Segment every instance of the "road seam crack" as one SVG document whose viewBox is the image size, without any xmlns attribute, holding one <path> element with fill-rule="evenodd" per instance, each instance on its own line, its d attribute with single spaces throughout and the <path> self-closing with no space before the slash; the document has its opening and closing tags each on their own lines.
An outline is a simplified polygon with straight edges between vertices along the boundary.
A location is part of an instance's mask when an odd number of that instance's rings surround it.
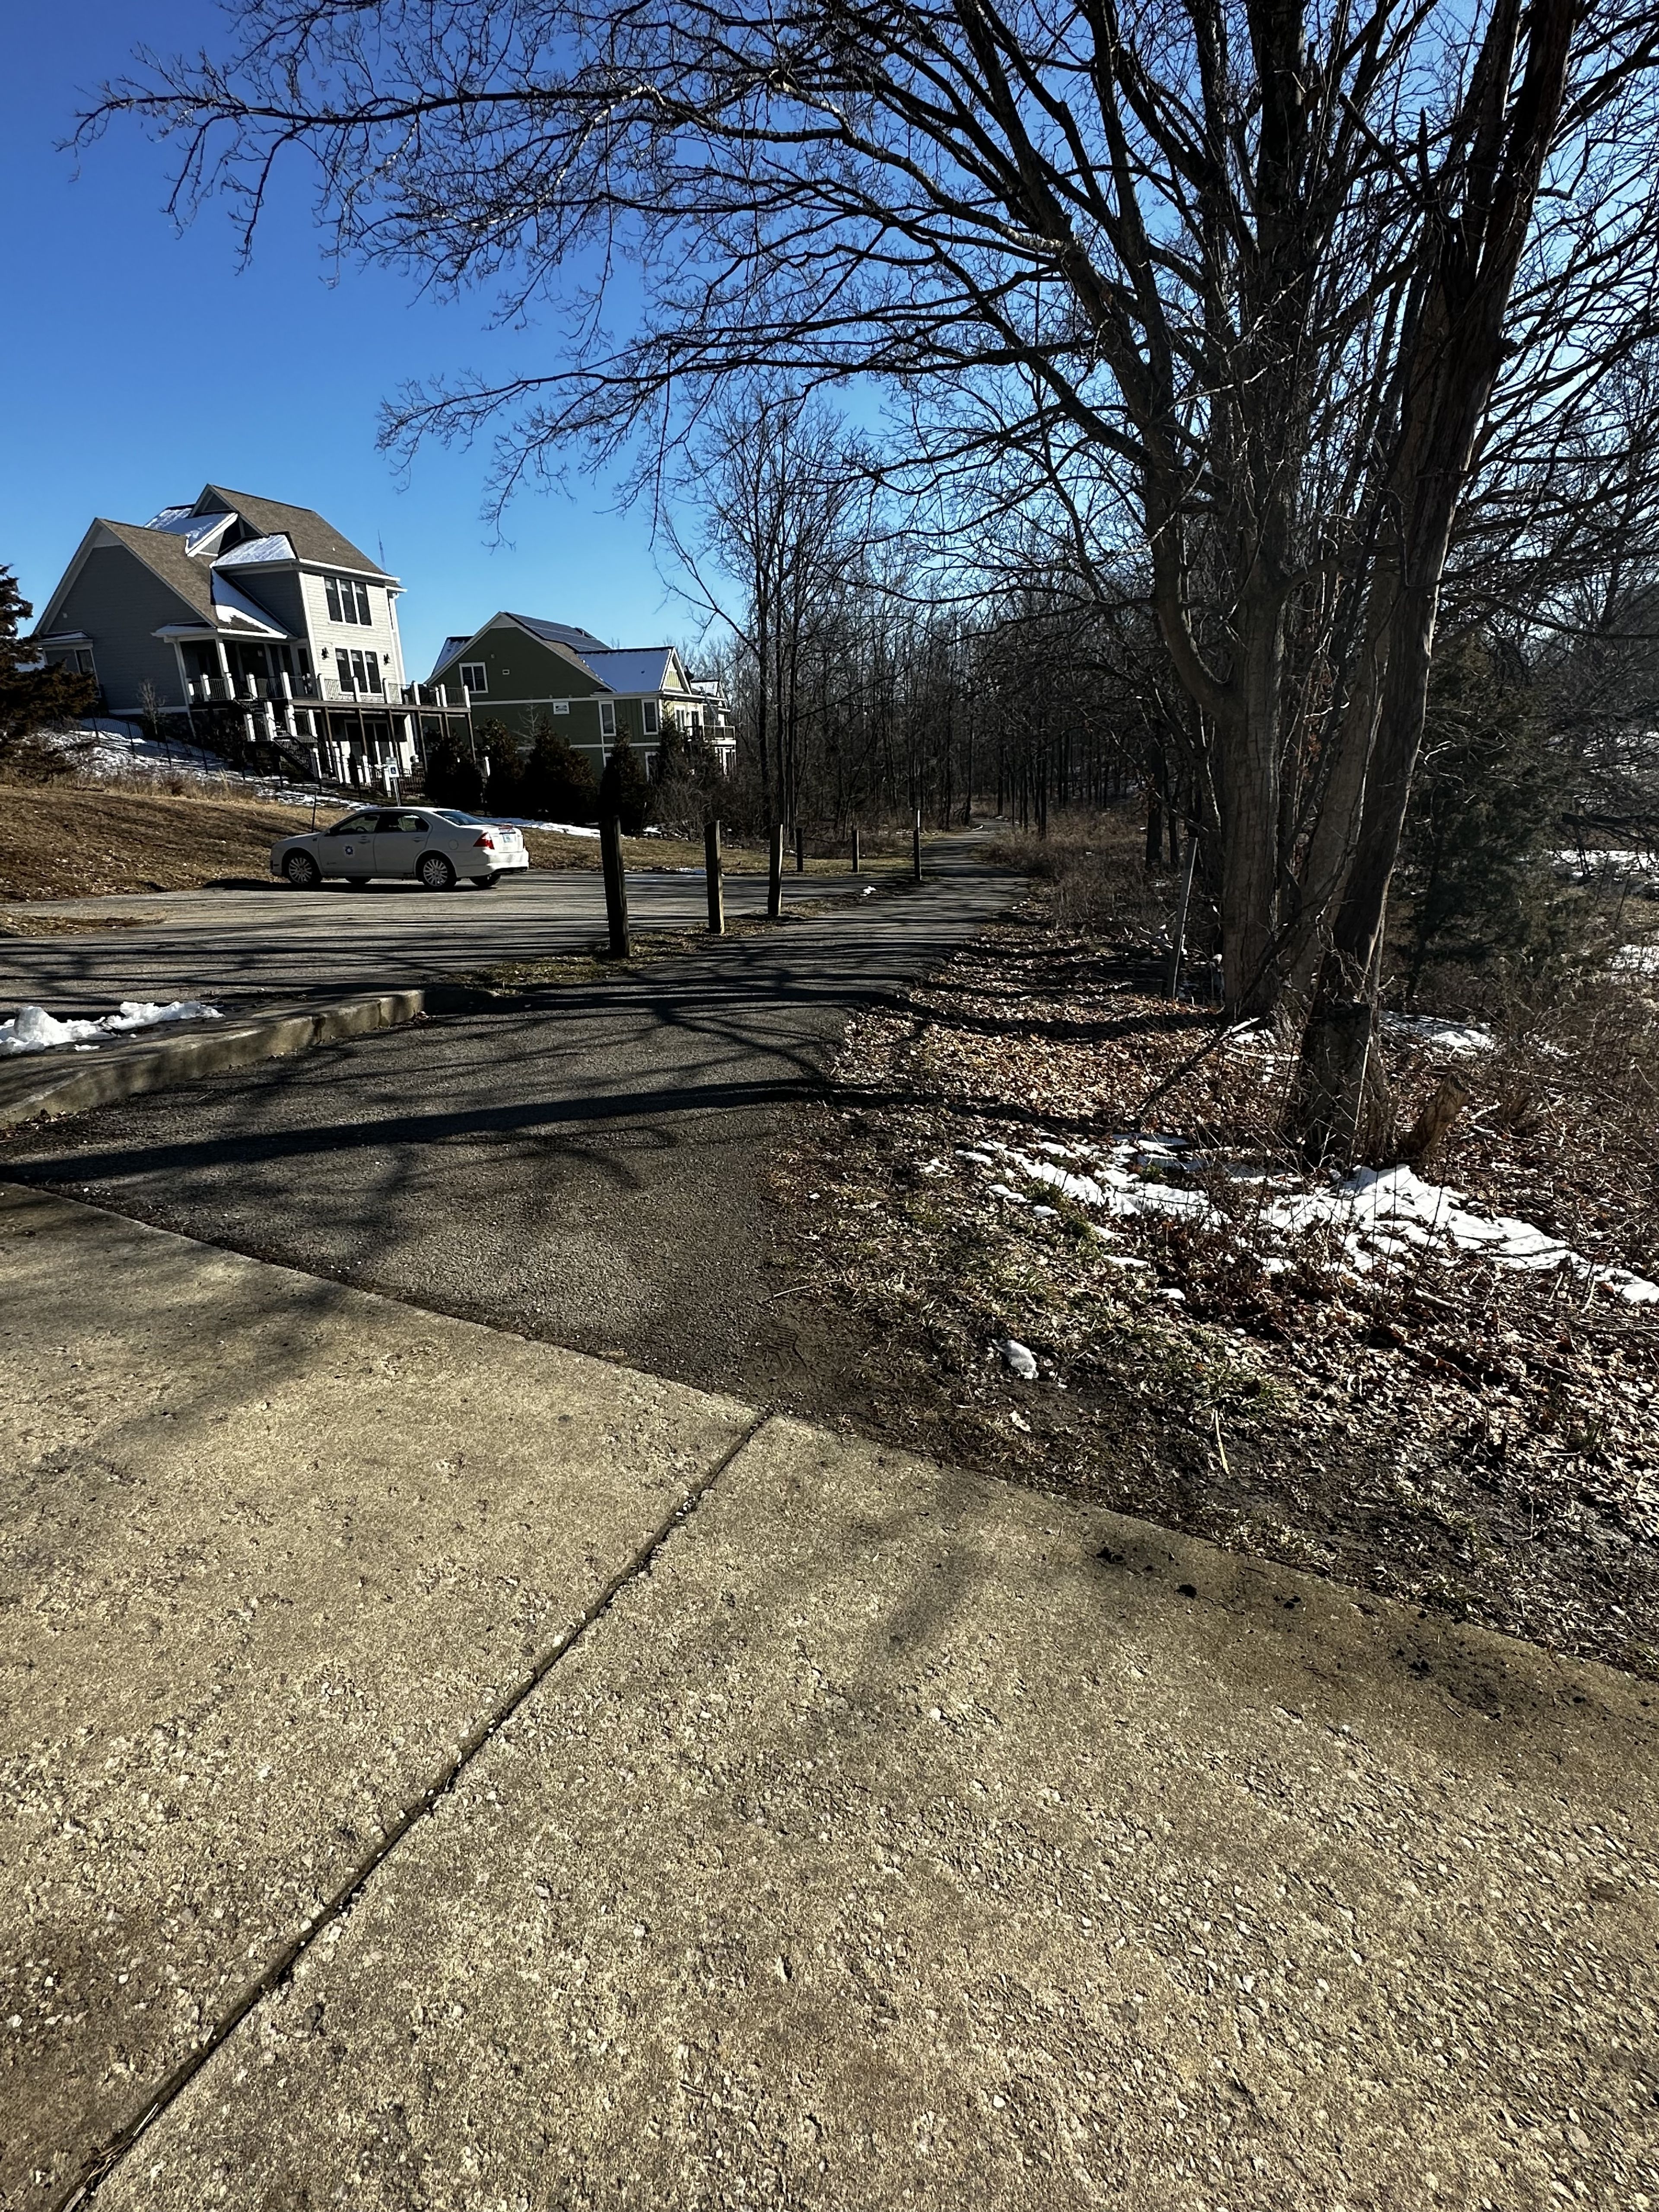
<svg viewBox="0 0 1659 2212">
<path fill-rule="evenodd" d="M 677 1501 L 672 1511 L 586 1606 L 572 1628 L 556 1638 L 496 1706 L 465 1735 L 454 1755 L 427 1787 L 397 1814 L 374 1847 L 356 1867 L 330 1899 L 303 1925 L 216 2025 L 204 2043 L 166 2078 L 139 2118 L 120 2127 L 82 2167 L 65 2193 L 55 2199 L 52 2212 L 68 2212 L 87 2205 L 154 2122 L 167 2111 L 261 2002 L 287 1984 L 319 1937 L 349 1916 L 369 1882 L 406 1836 L 452 1794 L 471 1765 L 604 1617 L 627 1586 L 649 1573 L 666 1542 L 697 1510 L 717 1481 L 776 1417 L 761 1413 Z"/>
</svg>

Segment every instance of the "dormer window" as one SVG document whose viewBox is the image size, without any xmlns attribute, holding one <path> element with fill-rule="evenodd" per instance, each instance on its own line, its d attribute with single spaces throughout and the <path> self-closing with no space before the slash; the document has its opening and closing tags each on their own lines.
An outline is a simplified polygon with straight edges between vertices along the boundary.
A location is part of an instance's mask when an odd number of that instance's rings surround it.
<svg viewBox="0 0 1659 2212">
<path fill-rule="evenodd" d="M 367 586 L 357 580 L 330 574 L 324 577 L 326 603 L 330 619 L 337 623 L 368 626 L 372 619 Z"/>
</svg>

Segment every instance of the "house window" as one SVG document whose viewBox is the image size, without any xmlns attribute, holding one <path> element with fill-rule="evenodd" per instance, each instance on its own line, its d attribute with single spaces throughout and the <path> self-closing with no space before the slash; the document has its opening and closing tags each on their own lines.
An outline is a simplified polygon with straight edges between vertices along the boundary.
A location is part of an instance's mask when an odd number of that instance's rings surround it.
<svg viewBox="0 0 1659 2212">
<path fill-rule="evenodd" d="M 616 716 L 614 702 L 603 700 L 599 702 L 599 724 L 601 737 L 606 738 L 614 738 L 616 732 Z"/>
<path fill-rule="evenodd" d="M 378 693 L 382 690 L 382 679 L 379 659 L 375 652 L 370 651 L 366 654 L 365 659 L 368 689 Z"/>
<path fill-rule="evenodd" d="M 659 713 L 658 702 L 647 699 L 642 705 L 643 732 L 646 737 L 657 737 L 659 733 Z"/>
<path fill-rule="evenodd" d="M 460 677 L 464 690 L 470 694 L 484 695 L 488 693 L 487 670 L 486 664 L 461 664 Z"/>
<path fill-rule="evenodd" d="M 372 618 L 366 585 L 349 578 L 325 575 L 324 582 L 329 618 L 335 623 L 357 626 L 369 626 Z"/>
</svg>

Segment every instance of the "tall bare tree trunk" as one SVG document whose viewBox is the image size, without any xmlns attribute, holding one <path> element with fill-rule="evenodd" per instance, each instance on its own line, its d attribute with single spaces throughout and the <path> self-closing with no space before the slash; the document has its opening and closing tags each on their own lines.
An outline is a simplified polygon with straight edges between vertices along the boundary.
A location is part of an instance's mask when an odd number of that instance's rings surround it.
<svg viewBox="0 0 1659 2212">
<path fill-rule="evenodd" d="M 1388 899 L 1422 737 L 1439 592 L 1455 516 L 1502 357 L 1504 319 L 1547 151 L 1562 108 L 1575 0 L 1532 0 L 1522 83 L 1510 97 L 1522 21 L 1522 0 L 1503 0 L 1489 28 L 1469 94 L 1473 125 L 1457 214 L 1443 204 L 1427 231 L 1424 286 L 1403 360 L 1401 430 L 1388 488 L 1388 537 L 1372 580 L 1383 662 L 1376 723 L 1352 861 L 1320 970 L 1291 1105 L 1292 1127 L 1310 1158 L 1363 1158 L 1391 1146 L 1393 1131 L 1376 1040 L 1376 1007 Z"/>
</svg>

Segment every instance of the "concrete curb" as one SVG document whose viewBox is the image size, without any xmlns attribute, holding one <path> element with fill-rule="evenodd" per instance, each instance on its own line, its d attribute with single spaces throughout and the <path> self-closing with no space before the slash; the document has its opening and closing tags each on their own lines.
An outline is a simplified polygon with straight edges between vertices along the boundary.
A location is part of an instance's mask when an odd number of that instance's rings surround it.
<svg viewBox="0 0 1659 2212">
<path fill-rule="evenodd" d="M 56 1117 L 154 1091 L 187 1085 L 210 1075 L 299 1053 L 320 1044 L 408 1023 L 426 1011 L 427 993 L 419 988 L 360 995 L 315 1004 L 276 1009 L 250 1018 L 233 1018 L 210 1026 L 100 1049 L 94 1060 L 89 1054 L 48 1068 L 38 1065 L 0 1071 L 0 1132 L 34 1119 Z"/>
</svg>

